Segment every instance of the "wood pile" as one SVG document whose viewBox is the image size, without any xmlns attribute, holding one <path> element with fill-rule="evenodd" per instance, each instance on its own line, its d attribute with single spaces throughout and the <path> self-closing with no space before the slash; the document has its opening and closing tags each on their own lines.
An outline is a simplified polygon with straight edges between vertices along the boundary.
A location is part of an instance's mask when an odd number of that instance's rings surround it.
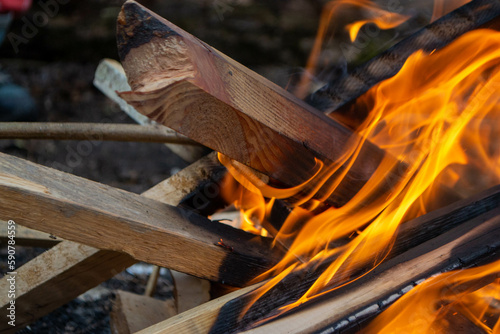
<svg viewBox="0 0 500 334">
<path fill-rule="evenodd" d="M 55 124 L 45 126 L 12 124 L 0 125 L 1 138 L 97 138 L 101 140 L 134 140 L 155 141 L 174 145 L 191 165 L 139 195 L 121 190 L 0 153 L 0 220 L 14 219 L 19 225 L 16 234 L 17 243 L 51 248 L 17 269 L 15 330 L 5 322 L 0 323 L 0 333 L 14 332 L 26 326 L 139 261 L 156 265 L 144 297 L 119 290 L 111 316 L 112 333 L 299 333 L 357 331 L 401 296 L 432 275 L 460 268 L 465 268 L 499 259 L 500 237 L 500 187 L 496 186 L 472 197 L 462 199 L 445 186 L 440 186 L 438 209 L 402 224 L 390 253 L 382 264 L 355 282 L 326 293 L 312 303 L 305 303 L 289 314 L 280 315 L 280 308 L 298 300 L 335 258 L 323 260 L 285 278 L 241 315 L 264 283 L 253 278 L 273 267 L 284 255 L 287 247 L 274 247 L 272 238 L 255 235 L 207 218 L 219 204 L 222 181 L 226 173 L 215 152 L 204 155 L 211 148 L 274 185 L 289 186 L 300 184 L 315 176 L 319 164 L 329 166 L 342 159 L 345 146 L 357 143 L 360 154 L 354 162 L 345 161 L 335 173 L 345 173 L 345 178 L 332 194 L 324 186 L 317 194 L 330 206 L 340 207 L 350 200 L 382 166 L 390 166 L 388 176 L 370 201 L 386 196 L 407 172 L 406 164 L 353 132 L 362 119 L 350 116 L 347 104 L 375 84 L 395 74 L 415 48 L 434 49 L 442 47 L 466 32 L 488 24 L 500 15 L 500 5 L 497 1 L 475 0 L 451 13 L 352 72 L 343 82 L 330 83 L 307 99 L 314 107 L 297 98 L 134 1 L 127 0 L 118 18 L 118 50 L 130 87 L 118 64 L 107 61 L 102 63 L 96 77 L 97 86 L 116 101 L 125 100 L 127 113 L 133 113 L 142 126 L 95 126 L 71 127 Z M 177 298 L 161 301 L 152 298 L 160 266 L 172 270 L 177 289 Z M 207 290 L 210 285 L 231 291 L 209 301 Z M 337 113 L 348 120 L 346 126 L 325 115 L 322 111 Z M 4 293 L 0 298 L 2 313 L 6 313 L 11 301 Z M 7 274 L 0 281 L 0 291 L 7 291 L 9 283 Z M 0 240 L 8 241 L 8 231 L 2 226 Z M 129 87 L 130 91 L 113 94 L 117 87 Z M 137 111 L 157 122 L 146 121 Z M 442 30 L 451 25 L 457 29 Z"/>
</svg>

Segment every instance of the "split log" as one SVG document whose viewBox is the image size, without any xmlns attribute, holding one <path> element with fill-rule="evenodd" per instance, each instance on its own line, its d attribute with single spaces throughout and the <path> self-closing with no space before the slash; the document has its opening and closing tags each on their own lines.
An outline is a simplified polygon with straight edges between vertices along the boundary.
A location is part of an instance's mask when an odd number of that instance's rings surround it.
<svg viewBox="0 0 500 334">
<path fill-rule="evenodd" d="M 150 125 L 155 123 L 138 112 L 117 95 L 116 91 L 125 91 L 130 90 L 124 70 L 120 63 L 115 60 L 109 59 L 103 59 L 99 64 L 96 70 L 93 83 L 99 90 L 109 98 L 118 104 L 122 110 L 138 123 L 142 125 Z M 167 144 L 165 144 L 170 150 L 187 162 L 192 163 L 198 160 L 209 152 L 208 148 L 196 146 L 182 146 Z M 170 130 L 178 135 L 174 130 L 168 129 Z"/>
<path fill-rule="evenodd" d="M 268 269 L 278 261 L 278 253 L 271 250 L 271 240 L 253 235 L 226 225 L 213 222 L 208 219 L 190 211 L 178 208 L 153 200 L 25 161 L 21 159 L 2 154 L 0 169 L 0 219 L 15 219 L 22 225 L 101 249 L 118 251 L 129 254 L 138 260 L 162 266 L 203 278 L 237 286 L 245 285 L 249 280 Z M 222 238 L 227 247 L 221 247 L 218 243 Z"/>
<path fill-rule="evenodd" d="M 114 124 L 92 123 L 51 123 L 37 122 L 33 123 L 27 122 L 0 122 L 0 139 L 45 139 L 68 140 L 115 141 L 167 143 L 176 144 L 200 146 L 200 144 L 184 136 L 178 134 L 174 131 L 163 126 L 155 125 L 143 126 L 131 124 Z"/>
<path fill-rule="evenodd" d="M 174 299 L 164 301 L 145 296 L 123 291 L 115 291 L 116 296 L 110 316 L 110 321 L 111 333 L 116 334 L 132 334 L 173 316 L 177 314 Z"/>
<path fill-rule="evenodd" d="M 203 144 L 263 173 L 288 186 L 293 186 L 302 183 L 314 174 L 317 158 L 329 165 L 345 154 L 346 150 L 358 137 L 349 130 L 279 87 L 214 49 L 134 1 L 129 0 L 124 5 L 118 19 L 118 46 L 119 54 L 131 87 L 131 92 L 120 93 L 121 97 L 143 114 Z M 341 206 L 358 192 L 378 167 L 383 159 L 393 160 L 396 166 L 393 171 L 389 171 L 385 182 L 380 188 L 380 194 L 385 193 L 400 179 L 406 168 L 373 144 L 365 142 L 361 151 L 339 186 L 329 200 L 333 205 Z"/>
<path fill-rule="evenodd" d="M 338 109 L 362 95 L 376 84 L 395 75 L 402 67 L 409 56 L 418 50 L 429 52 L 441 49 L 466 32 L 479 28 L 500 15 L 500 5 L 499 1 L 481 0 L 474 0 L 453 11 L 425 27 L 364 64 L 355 68 L 339 80 L 338 78 L 324 86 L 308 97 L 306 101 L 314 107 L 327 113 L 333 113 L 334 117 L 341 120 L 352 128 L 357 128 L 367 115 L 357 110 L 351 110 L 347 108 Z"/>
<path fill-rule="evenodd" d="M 174 332 L 182 333 L 235 332 L 247 328 L 253 324 L 275 314 L 279 308 L 295 301 L 304 294 L 321 273 L 334 259 L 330 259 L 322 263 L 312 263 L 309 269 L 289 275 L 268 292 L 249 310 L 242 319 L 238 318 L 248 302 L 255 294 L 253 290 L 244 295 L 231 299 L 224 305 L 219 307 L 218 315 L 193 314 L 189 312 L 183 315 L 187 317 L 192 317 L 188 324 L 177 320 L 166 321 L 161 325 Z M 500 205 L 500 185 L 475 196 L 410 221 L 402 225 L 391 254 L 387 257 L 394 264 L 404 258 L 409 259 L 406 254 L 414 253 L 420 255 L 415 249 L 424 249 L 431 250 L 440 246 L 452 239 L 449 235 L 458 236 L 457 230 L 463 233 L 477 224 L 486 220 L 486 218 L 495 216 L 498 223 L 498 209 Z M 452 257 L 455 262 L 454 254 L 442 255 L 441 261 Z M 383 272 L 384 263 L 377 269 L 376 273 Z M 486 249 L 491 244 L 485 243 L 477 243 Z M 354 285 L 350 284 L 341 291 L 350 290 Z M 159 333 L 160 326 L 156 326 L 157 330 L 150 333 Z M 324 314 L 335 315 L 336 311 L 332 311 Z M 471 248 L 471 255 L 479 255 Z M 460 259 L 465 261 L 466 257 L 460 254 Z M 218 318 L 214 325 L 213 316 Z M 465 245 L 462 251 L 467 255 Z M 433 259 L 429 264 L 437 264 Z M 287 319 L 292 315 L 288 315 L 283 319 Z M 341 281 L 334 284 L 341 285 Z M 192 330 L 197 328 L 197 332 Z"/>
<path fill-rule="evenodd" d="M 17 279 L 20 284 L 17 289 L 16 301 L 23 306 L 16 310 L 16 331 L 73 299 L 85 292 L 110 278 L 137 261 L 126 254 L 112 251 L 102 250 L 68 241 L 64 241 L 55 247 L 17 269 Z M 178 205 L 186 195 L 196 191 L 202 181 L 210 180 L 214 185 L 221 179 L 224 168 L 218 162 L 215 153 L 205 157 L 143 193 L 142 196 L 160 201 L 172 205 Z M 6 293 L 0 296 L 0 309 L 5 310 L 9 302 Z M 0 290 L 7 291 L 7 277 L 3 277 L 0 281 Z M 1 322 L 0 327 L 0 333 L 8 332 L 7 322 Z M 47 268 L 47 263 L 56 265 Z M 44 301 L 43 305 L 38 301 Z"/>
</svg>

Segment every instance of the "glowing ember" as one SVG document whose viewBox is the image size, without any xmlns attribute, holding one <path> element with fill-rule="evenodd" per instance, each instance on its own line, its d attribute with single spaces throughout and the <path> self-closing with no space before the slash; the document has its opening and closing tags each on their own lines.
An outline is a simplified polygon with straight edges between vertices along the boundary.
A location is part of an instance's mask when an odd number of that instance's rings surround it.
<svg viewBox="0 0 500 334">
<path fill-rule="evenodd" d="M 242 185 L 242 189 L 229 191 L 226 198 L 230 201 L 236 200 L 247 216 L 247 220 L 260 231 L 269 214 L 273 198 L 292 197 L 295 208 L 275 237 L 276 242 L 289 245 L 289 251 L 280 263 L 264 275 L 275 277 L 260 289 L 260 297 L 286 275 L 322 261 L 334 259 L 313 285 L 298 301 L 283 308 L 285 311 L 339 286 L 346 284 L 358 277 L 347 277 L 344 273 L 369 265 L 372 269 L 381 262 L 390 250 L 400 223 L 424 213 L 433 201 L 433 189 L 438 185 L 446 185 L 468 195 L 500 183 L 500 146 L 496 140 L 500 137 L 500 115 L 499 91 L 500 69 L 500 33 L 492 30 L 477 30 L 463 36 L 443 50 L 429 54 L 418 52 L 411 56 L 398 74 L 374 87 L 357 102 L 359 107 L 371 109 L 368 117 L 358 130 L 363 140 L 353 142 L 351 147 L 346 147 L 345 156 L 330 166 L 317 165 L 318 170 L 307 184 L 288 189 L 276 189 L 267 185 L 247 168 L 220 155 L 221 161 Z M 313 199 L 319 186 L 326 184 L 331 188 L 326 196 L 334 192 L 345 173 L 335 173 L 343 165 L 349 166 L 356 158 L 363 141 L 368 139 L 406 163 L 408 167 L 404 179 L 393 187 L 393 191 L 385 198 L 374 198 L 377 188 L 385 182 L 394 162 L 383 161 L 374 175 L 354 198 L 342 207 L 325 209 L 321 202 L 326 197 Z"/>
</svg>

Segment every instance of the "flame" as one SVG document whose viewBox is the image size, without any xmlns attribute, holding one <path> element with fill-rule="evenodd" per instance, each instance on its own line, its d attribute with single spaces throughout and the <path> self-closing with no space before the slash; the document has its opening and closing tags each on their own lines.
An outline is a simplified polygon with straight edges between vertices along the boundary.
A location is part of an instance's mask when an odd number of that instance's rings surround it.
<svg viewBox="0 0 500 334">
<path fill-rule="evenodd" d="M 500 260 L 488 265 L 465 270 L 448 272 L 431 278 L 416 287 L 402 297 L 376 318 L 364 329 L 361 333 L 435 333 L 450 332 L 450 321 L 459 314 L 466 317 L 474 324 L 488 333 L 500 333 L 500 324 L 498 320 L 500 316 Z"/>
<path fill-rule="evenodd" d="M 304 98 L 310 88 L 311 82 L 317 68 L 321 53 L 324 49 L 325 45 L 335 35 L 336 25 L 336 17 L 346 9 L 353 9 L 362 10 L 368 19 L 361 20 L 350 24 L 345 27 L 349 34 L 351 41 L 355 40 L 361 27 L 369 23 L 373 23 L 380 29 L 385 30 L 393 28 L 408 20 L 410 16 L 392 12 L 383 9 L 378 5 L 369 0 L 334 0 L 327 3 L 324 7 L 320 18 L 320 22 L 315 41 L 307 62 L 305 72 L 293 93 L 300 98 Z"/>
<path fill-rule="evenodd" d="M 378 9 L 373 11 L 377 17 L 371 18 L 373 19 L 361 20 L 353 23 L 346 26 L 346 28 L 349 32 L 351 42 L 355 41 L 360 29 L 365 25 L 369 23 L 375 24 L 378 28 L 382 30 L 386 30 L 394 28 L 407 21 L 410 17 L 410 16 L 393 13 Z"/>
<path fill-rule="evenodd" d="M 244 201 L 249 196 L 259 208 L 250 213 L 262 223 L 269 219 L 269 203 L 275 198 L 301 195 L 302 199 L 293 198 L 294 209 L 275 235 L 275 242 L 286 246 L 288 252 L 277 265 L 258 279 L 271 276 L 275 277 L 256 293 L 254 301 L 262 296 L 286 275 L 326 263 L 327 267 L 302 297 L 280 310 L 284 312 L 330 290 L 349 283 L 370 271 L 384 260 L 391 248 L 401 223 L 425 213 L 435 199 L 434 194 L 439 185 L 457 189 L 466 196 L 500 183 L 500 122 L 499 84 L 500 75 L 500 33 L 492 30 L 476 30 L 463 36 L 442 50 L 429 54 L 419 51 L 411 56 L 397 75 L 377 85 L 357 101 L 357 106 L 371 109 L 367 119 L 357 130 L 360 140 L 354 139 L 345 149 L 345 154 L 331 165 L 325 165 L 318 161 L 316 173 L 308 182 L 290 189 L 275 189 L 266 184 L 248 168 L 221 155 L 221 161 L 242 185 L 244 195 L 234 192 L 240 200 L 240 205 L 247 213 L 252 205 Z M 321 203 L 325 198 L 315 198 L 320 187 L 329 187 L 328 195 L 334 192 L 346 172 L 339 173 L 340 166 L 349 167 L 355 160 L 365 140 L 369 140 L 408 165 L 401 181 L 393 186 L 391 193 L 375 198 L 378 189 L 386 180 L 395 163 L 393 158 L 383 160 L 372 177 L 350 201 L 338 208 L 326 207 Z M 359 271 L 367 266 L 372 269 Z"/>
</svg>

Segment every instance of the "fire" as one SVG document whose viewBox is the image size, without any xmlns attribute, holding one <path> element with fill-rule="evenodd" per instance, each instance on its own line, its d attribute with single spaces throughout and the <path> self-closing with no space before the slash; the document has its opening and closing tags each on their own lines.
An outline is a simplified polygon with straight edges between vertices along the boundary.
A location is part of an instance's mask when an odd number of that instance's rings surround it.
<svg viewBox="0 0 500 334">
<path fill-rule="evenodd" d="M 365 24 L 372 23 L 376 25 L 380 29 L 385 30 L 393 28 L 408 20 L 411 17 L 387 10 L 382 9 L 380 6 L 369 0 L 334 0 L 328 2 L 324 7 L 320 18 L 320 22 L 314 45 L 307 61 L 305 72 L 293 93 L 303 99 L 308 91 L 311 84 L 311 78 L 315 76 L 315 71 L 319 66 L 319 62 L 321 54 L 329 40 L 334 38 L 337 22 L 337 17 L 343 10 L 352 9 L 360 10 L 364 12 L 367 18 L 350 24 L 345 27 L 349 34 L 351 41 L 354 41 L 359 31 Z"/>
<path fill-rule="evenodd" d="M 450 332 L 450 321 L 457 316 L 465 316 L 471 322 L 488 333 L 500 333 L 500 280 L 500 260 L 490 264 L 470 269 L 449 272 L 430 278 L 407 293 L 375 319 L 368 327 L 363 330 L 364 333 L 433 333 Z"/>
<path fill-rule="evenodd" d="M 336 39 L 340 40 L 339 35 L 338 27 L 343 25 L 338 23 L 342 21 L 342 14 L 353 9 L 361 12 L 364 18 L 345 25 L 343 29 L 348 32 L 351 43 L 355 41 L 362 27 L 370 23 L 375 24 L 379 30 L 387 30 L 395 28 L 399 26 L 410 19 L 411 15 L 402 14 L 403 8 L 399 2 L 390 2 L 387 4 L 388 8 L 384 9 L 378 4 L 370 0 L 333 0 L 326 3 L 321 15 L 319 25 L 314 44 L 306 64 L 305 71 L 294 90 L 294 94 L 300 98 L 305 98 L 310 91 L 318 68 L 323 67 L 331 62 L 331 55 L 327 50 L 327 45 L 331 40 Z M 457 8 L 471 1 L 469 0 L 435 0 L 432 16 L 428 22 L 432 22 L 447 14 Z M 322 61 L 323 57 L 323 53 L 327 54 L 328 59 Z"/>
<path fill-rule="evenodd" d="M 417 52 L 410 57 L 397 75 L 375 86 L 357 102 L 357 107 L 370 108 L 369 116 L 357 130 L 362 140 L 353 140 L 352 146 L 346 147 L 344 156 L 333 164 L 327 166 L 318 161 L 316 172 L 308 183 L 289 189 L 277 189 L 269 186 L 246 167 L 220 155 L 221 161 L 242 186 L 241 191 L 227 192 L 227 201 L 238 200 L 245 213 L 250 215 L 255 226 L 261 226 L 267 220 L 273 198 L 293 197 L 294 209 L 275 236 L 275 242 L 287 247 L 288 251 L 280 263 L 264 275 L 273 279 L 261 288 L 257 300 L 285 275 L 324 263 L 328 264 L 327 268 L 299 300 L 282 308 L 284 312 L 330 290 L 349 283 L 364 274 L 358 270 L 367 266 L 374 268 L 384 259 L 390 250 L 400 224 L 426 212 L 435 199 L 432 195 L 439 185 L 459 190 L 463 194 L 468 195 L 500 183 L 500 146 L 497 140 L 500 136 L 500 107 L 498 83 L 500 79 L 500 33 L 492 30 L 476 30 L 463 36 L 444 49 L 428 54 Z M 341 165 L 348 166 L 354 161 L 364 140 L 369 140 L 407 164 L 408 168 L 402 181 L 394 186 L 392 192 L 385 197 L 373 199 L 379 185 L 386 181 L 387 172 L 394 167 L 392 160 L 383 160 L 374 175 L 348 203 L 339 208 L 327 207 L 322 202 L 325 198 L 313 198 L 320 186 L 329 185 L 332 194 L 344 175 L 336 172 Z M 245 202 L 246 197 L 253 197 L 252 202 Z M 357 273 L 348 277 L 347 272 Z"/>
</svg>

